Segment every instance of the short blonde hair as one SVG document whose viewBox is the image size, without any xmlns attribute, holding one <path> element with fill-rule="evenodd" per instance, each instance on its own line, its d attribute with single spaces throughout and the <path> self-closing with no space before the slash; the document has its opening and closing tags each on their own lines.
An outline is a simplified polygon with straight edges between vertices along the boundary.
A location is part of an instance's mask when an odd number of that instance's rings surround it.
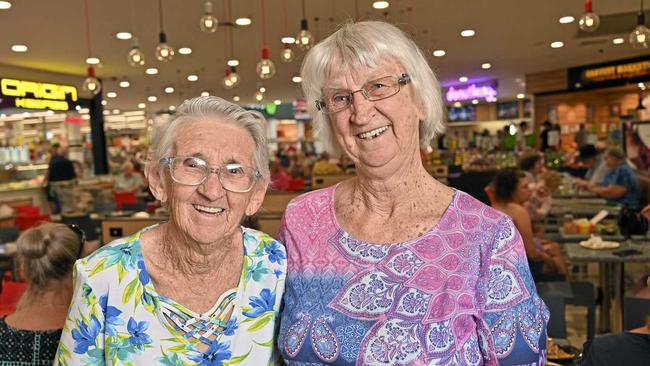
<svg viewBox="0 0 650 366">
<path fill-rule="evenodd" d="M 311 49 L 306 56 L 302 65 L 301 73 L 303 80 L 302 87 L 307 100 L 307 105 L 312 116 L 315 132 L 322 139 L 326 149 L 334 153 L 339 153 L 340 149 L 333 135 L 328 116 L 316 108 L 315 101 L 320 99 L 330 68 L 334 66 L 342 72 L 363 67 L 374 67 L 384 60 L 393 59 L 399 62 L 405 69 L 411 80 L 415 96 L 424 110 L 424 119 L 420 122 L 419 136 L 421 148 L 427 148 L 435 136 L 444 131 L 443 112 L 443 101 L 438 80 L 429 65 L 422 51 L 404 32 L 389 23 L 377 21 L 364 21 L 343 24 L 337 31 Z M 332 65 L 339 61 L 342 65 Z"/>
</svg>

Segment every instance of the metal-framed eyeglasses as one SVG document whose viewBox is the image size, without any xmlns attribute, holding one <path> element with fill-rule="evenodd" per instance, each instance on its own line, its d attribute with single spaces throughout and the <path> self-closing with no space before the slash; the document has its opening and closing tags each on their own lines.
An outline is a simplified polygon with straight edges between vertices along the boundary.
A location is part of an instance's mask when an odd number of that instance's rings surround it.
<svg viewBox="0 0 650 366">
<path fill-rule="evenodd" d="M 171 177 L 174 182 L 185 185 L 196 186 L 200 185 L 205 182 L 210 173 L 216 173 L 221 184 L 224 189 L 231 192 L 242 193 L 248 192 L 252 189 L 254 185 L 262 176 L 260 171 L 256 169 L 236 163 L 231 163 L 216 167 L 210 167 L 206 161 L 197 157 L 167 157 L 160 159 L 160 163 L 168 165 Z"/>
<path fill-rule="evenodd" d="M 396 94 L 400 91 L 400 87 L 411 82 L 410 76 L 404 73 L 400 77 L 394 76 L 388 76 L 366 82 L 360 90 L 353 91 L 342 89 L 324 89 L 323 98 L 315 101 L 317 110 L 329 113 L 335 113 L 348 108 L 352 103 L 354 93 L 361 93 L 366 100 L 371 101 L 376 101 L 388 98 Z"/>
</svg>

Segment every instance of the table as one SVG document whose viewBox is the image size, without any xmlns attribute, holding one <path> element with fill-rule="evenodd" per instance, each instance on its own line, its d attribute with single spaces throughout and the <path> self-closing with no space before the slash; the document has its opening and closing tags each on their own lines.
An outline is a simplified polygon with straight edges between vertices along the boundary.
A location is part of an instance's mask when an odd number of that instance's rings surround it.
<svg viewBox="0 0 650 366">
<path fill-rule="evenodd" d="M 595 199 L 587 198 L 584 199 L 580 198 L 574 199 L 554 199 L 549 214 L 556 216 L 562 216 L 566 214 L 571 214 L 575 217 L 590 217 L 595 215 L 602 210 L 606 210 L 611 217 L 618 217 L 621 209 L 620 205 L 607 204 L 605 200 L 599 198 Z"/>
<path fill-rule="evenodd" d="M 622 257 L 613 254 L 613 250 L 594 250 L 585 248 L 575 243 L 566 243 L 564 247 L 567 257 L 572 263 L 587 262 L 594 262 L 599 264 L 599 279 L 600 285 L 603 291 L 603 296 L 599 322 L 601 332 L 618 332 L 622 331 L 622 304 L 624 293 L 623 283 L 624 265 L 627 263 L 637 262 L 646 263 L 650 263 L 650 243 L 646 241 L 634 241 L 632 247 L 642 252 L 640 254 Z M 621 248 L 629 248 L 630 246 L 623 243 Z"/>
</svg>

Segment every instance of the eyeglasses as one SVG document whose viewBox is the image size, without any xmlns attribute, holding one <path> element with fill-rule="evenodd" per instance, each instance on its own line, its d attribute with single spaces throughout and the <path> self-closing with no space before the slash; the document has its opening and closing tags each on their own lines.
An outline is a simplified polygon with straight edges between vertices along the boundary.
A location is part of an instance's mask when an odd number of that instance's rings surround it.
<svg viewBox="0 0 650 366">
<path fill-rule="evenodd" d="M 319 111 L 324 111 L 328 113 L 335 113 L 347 108 L 352 102 L 353 94 L 360 92 L 367 101 L 376 101 L 388 98 L 398 93 L 401 85 L 405 85 L 411 82 L 411 78 L 406 74 L 402 74 L 401 77 L 393 76 L 388 76 L 366 82 L 361 89 L 354 91 L 346 90 L 326 89 L 322 99 L 315 101 L 316 107 Z"/>
<path fill-rule="evenodd" d="M 83 253 L 83 249 L 86 241 L 86 237 L 85 233 L 78 225 L 74 224 L 69 224 L 68 227 L 79 237 L 80 243 L 77 258 L 81 258 Z"/>
<path fill-rule="evenodd" d="M 236 163 L 226 164 L 216 168 L 212 168 L 202 159 L 195 157 L 167 157 L 161 159 L 160 163 L 168 165 L 172 179 L 179 184 L 194 186 L 201 185 L 207 178 L 210 173 L 216 173 L 224 189 L 232 192 L 243 193 L 250 191 L 258 179 L 262 176 L 259 170 Z"/>
</svg>

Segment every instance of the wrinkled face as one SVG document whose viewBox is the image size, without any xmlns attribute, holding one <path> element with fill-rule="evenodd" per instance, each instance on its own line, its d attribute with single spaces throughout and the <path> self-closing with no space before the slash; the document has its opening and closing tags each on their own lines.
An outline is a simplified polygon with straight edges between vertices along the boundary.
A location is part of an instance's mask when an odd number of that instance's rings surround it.
<svg viewBox="0 0 650 366">
<path fill-rule="evenodd" d="M 521 177 L 519 180 L 518 185 L 513 195 L 513 201 L 517 203 L 522 203 L 526 202 L 530 199 L 531 193 L 529 181 L 526 177 Z"/>
<path fill-rule="evenodd" d="M 423 113 L 414 96 L 412 84 L 400 85 L 400 92 L 390 97 L 376 101 L 367 101 L 361 93 L 354 93 L 349 108 L 328 115 L 334 135 L 343 151 L 355 164 L 360 172 L 371 171 L 375 174 L 391 174 L 419 153 L 419 121 L 423 119 Z M 388 76 L 400 76 L 408 73 L 402 65 L 391 59 L 380 62 L 375 68 L 363 67 L 357 70 L 340 71 L 333 66 L 328 73 L 323 92 L 338 89 L 356 91 L 369 81 Z"/>
<path fill-rule="evenodd" d="M 195 186 L 184 185 L 173 181 L 165 165 L 165 181 L 159 186 L 160 190 L 154 193 L 158 199 L 167 200 L 170 213 L 170 221 L 171 227 L 200 244 L 213 243 L 236 234 L 244 215 L 253 215 L 260 206 L 266 189 L 265 183 L 259 179 L 251 191 L 244 193 L 229 192 L 224 189 L 217 174 L 213 172 L 201 185 Z M 255 168 L 254 158 L 255 144 L 248 132 L 242 128 L 222 122 L 217 116 L 198 121 L 187 124 L 178 131 L 174 156 L 189 156 L 198 157 L 206 161 L 210 167 L 216 168 L 226 164 L 236 163 Z"/>
</svg>

